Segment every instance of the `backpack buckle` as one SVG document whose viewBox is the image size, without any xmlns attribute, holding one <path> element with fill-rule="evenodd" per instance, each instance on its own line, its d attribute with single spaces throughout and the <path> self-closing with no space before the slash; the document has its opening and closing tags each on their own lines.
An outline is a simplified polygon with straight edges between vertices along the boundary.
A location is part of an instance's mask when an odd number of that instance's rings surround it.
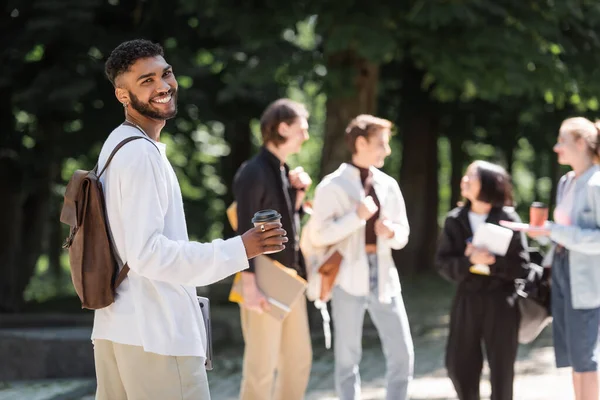
<svg viewBox="0 0 600 400">
<path fill-rule="evenodd" d="M 63 249 L 66 249 L 70 247 L 71 246 L 74 239 L 74 236 L 77 230 L 77 227 L 73 227 L 75 228 L 72 228 L 69 235 L 65 240 L 62 246 Z"/>
</svg>

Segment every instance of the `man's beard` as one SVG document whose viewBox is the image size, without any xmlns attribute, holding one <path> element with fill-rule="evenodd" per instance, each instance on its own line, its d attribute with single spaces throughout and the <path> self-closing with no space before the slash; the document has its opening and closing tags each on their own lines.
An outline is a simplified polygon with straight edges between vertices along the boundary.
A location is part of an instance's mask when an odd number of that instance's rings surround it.
<svg viewBox="0 0 600 400">
<path fill-rule="evenodd" d="M 153 119 L 162 120 L 167 120 L 175 117 L 177 113 L 177 89 L 173 89 L 169 92 L 172 98 L 171 100 L 175 106 L 174 111 L 162 112 L 152 107 L 151 103 L 144 103 L 137 98 L 133 93 L 129 92 L 130 100 L 131 100 L 130 104 L 132 108 L 142 115 L 149 118 Z"/>
</svg>

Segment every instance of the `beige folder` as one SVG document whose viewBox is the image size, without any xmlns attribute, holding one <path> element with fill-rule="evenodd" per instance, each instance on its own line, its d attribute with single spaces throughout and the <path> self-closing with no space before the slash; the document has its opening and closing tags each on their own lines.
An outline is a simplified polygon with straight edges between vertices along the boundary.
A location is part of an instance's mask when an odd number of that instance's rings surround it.
<svg viewBox="0 0 600 400">
<path fill-rule="evenodd" d="M 300 299 L 305 290 L 307 282 L 302 278 L 298 276 L 296 271 L 285 267 L 280 263 L 266 256 L 262 255 L 255 258 L 255 275 L 258 288 L 262 291 L 271 306 L 269 313 L 274 317 L 282 321 L 298 299 Z"/>
<path fill-rule="evenodd" d="M 306 287 L 306 281 L 302 278 L 298 276 L 295 270 L 285 267 L 280 263 L 266 256 L 262 255 L 254 258 L 255 266 L 255 276 L 257 285 L 269 302 L 270 306 L 269 314 L 279 320 L 283 320 L 293 306 L 302 296 Z M 230 294 L 230 301 L 232 294 L 242 294 L 241 279 L 235 281 Z M 241 295 L 239 303 L 243 303 L 243 299 Z"/>
</svg>

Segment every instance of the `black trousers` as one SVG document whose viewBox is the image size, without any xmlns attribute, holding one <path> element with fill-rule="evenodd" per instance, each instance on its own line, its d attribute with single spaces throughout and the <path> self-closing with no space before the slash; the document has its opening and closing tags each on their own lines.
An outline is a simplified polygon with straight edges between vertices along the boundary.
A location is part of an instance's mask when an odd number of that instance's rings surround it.
<svg viewBox="0 0 600 400">
<path fill-rule="evenodd" d="M 485 349 L 490 371 L 490 376 L 492 392 L 491 400 L 512 400 L 513 394 L 514 365 L 516 358 L 518 346 L 518 330 L 520 317 L 517 305 L 511 306 L 506 299 L 509 295 L 504 291 L 482 292 L 470 292 L 459 289 L 454 300 L 451 314 L 450 329 L 446 352 L 446 368 L 460 400 L 480 400 L 479 388 L 483 362 L 482 344 Z"/>
</svg>

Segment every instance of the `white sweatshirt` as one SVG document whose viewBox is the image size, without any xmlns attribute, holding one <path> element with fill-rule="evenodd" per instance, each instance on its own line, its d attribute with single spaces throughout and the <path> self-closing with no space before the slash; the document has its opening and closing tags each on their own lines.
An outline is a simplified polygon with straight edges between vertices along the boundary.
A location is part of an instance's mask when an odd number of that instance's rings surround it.
<svg viewBox="0 0 600 400">
<path fill-rule="evenodd" d="M 96 310 L 92 339 L 103 339 L 123 344 L 142 346 L 146 352 L 175 356 L 205 356 L 206 338 L 204 325 L 196 294 L 196 287 L 210 284 L 249 267 L 241 237 L 236 237 L 226 241 L 216 240 L 211 243 L 189 242 L 181 193 L 175 173 L 166 156 L 166 144 L 139 139 L 126 144 L 119 150 L 101 179 L 105 195 L 108 220 L 119 256 L 131 269 L 127 277 L 118 289 L 115 303 L 101 310 Z M 99 157 L 99 170 L 103 167 L 109 155 L 119 142 L 130 136 L 141 136 L 142 132 L 134 127 L 121 125 L 112 132 L 104 144 Z"/>
</svg>

